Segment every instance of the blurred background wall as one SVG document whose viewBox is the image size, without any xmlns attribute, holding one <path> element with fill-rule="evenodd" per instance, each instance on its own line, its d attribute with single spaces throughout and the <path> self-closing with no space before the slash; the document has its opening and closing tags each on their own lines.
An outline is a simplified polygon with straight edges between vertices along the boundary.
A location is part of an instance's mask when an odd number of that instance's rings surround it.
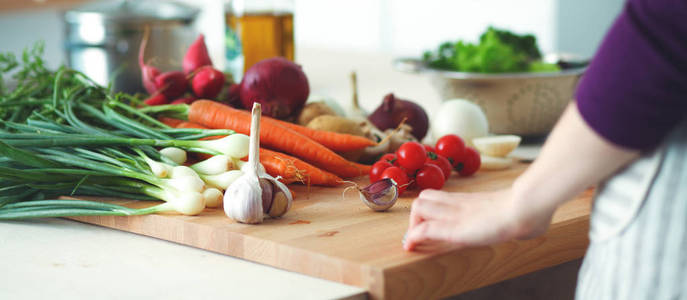
<svg viewBox="0 0 687 300">
<path fill-rule="evenodd" d="M 568 52 L 586 56 L 593 54 L 605 32 L 621 9 L 624 0 L 522 0 L 518 1 L 502 0 L 422 0 L 295 0 L 295 33 L 297 58 L 299 47 L 358 52 L 382 52 L 397 56 L 418 56 L 425 50 L 433 48 L 443 41 L 460 39 L 475 40 L 489 24 L 523 33 L 532 33 L 536 35 L 543 52 Z M 64 61 L 62 46 L 63 25 L 59 13 L 61 6 L 51 6 L 41 7 L 41 2 L 50 4 L 50 0 L 32 1 L 30 8 L 16 8 L 0 11 L 0 35 L 3 41 L 0 45 L 0 51 L 18 52 L 42 38 L 46 43 L 46 57 L 51 66 L 55 66 Z M 186 2 L 204 7 L 196 27 L 208 36 L 207 42 L 214 60 L 222 66 L 223 50 L 223 0 L 182 0 Z"/>
</svg>

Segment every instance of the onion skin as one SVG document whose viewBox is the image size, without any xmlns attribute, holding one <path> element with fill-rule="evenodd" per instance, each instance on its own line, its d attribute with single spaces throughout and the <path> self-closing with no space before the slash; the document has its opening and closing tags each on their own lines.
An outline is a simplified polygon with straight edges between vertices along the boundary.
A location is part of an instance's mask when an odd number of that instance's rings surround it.
<svg viewBox="0 0 687 300">
<path fill-rule="evenodd" d="M 426 135 L 429 125 L 429 120 L 427 115 L 423 108 L 414 102 L 397 98 L 391 93 L 385 96 L 382 103 L 368 118 L 379 130 L 394 129 L 399 126 L 401 122 L 405 119 L 405 123 L 412 127 L 411 134 L 419 140 L 422 140 Z"/>
<path fill-rule="evenodd" d="M 263 115 L 269 116 L 279 119 L 285 119 L 299 112 L 305 104 L 309 94 L 309 86 L 307 78 L 305 74 L 300 66 L 284 58 L 278 57 L 263 60 L 252 66 L 245 74 L 240 86 L 240 99 L 244 108 L 252 107 L 254 102 L 260 103 L 263 108 Z"/>
</svg>

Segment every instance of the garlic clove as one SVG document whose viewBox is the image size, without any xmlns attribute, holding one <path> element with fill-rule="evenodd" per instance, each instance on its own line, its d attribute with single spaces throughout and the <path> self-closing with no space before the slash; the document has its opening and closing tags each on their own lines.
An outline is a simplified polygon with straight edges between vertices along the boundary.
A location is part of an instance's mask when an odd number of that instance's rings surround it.
<svg viewBox="0 0 687 300">
<path fill-rule="evenodd" d="M 291 202 L 288 197 L 285 193 L 281 191 L 277 191 L 274 195 L 272 202 L 271 208 L 269 209 L 268 213 L 270 217 L 280 217 L 285 214 L 288 210 L 290 206 Z"/>
<path fill-rule="evenodd" d="M 274 188 L 273 185 L 269 179 L 261 178 L 259 180 L 262 191 L 262 205 L 263 211 L 264 213 L 268 213 L 273 203 L 273 198 L 274 194 L 273 192 Z"/>
<path fill-rule="evenodd" d="M 375 182 L 362 189 L 359 189 L 360 198 L 367 206 L 376 211 L 384 211 L 390 208 L 396 203 L 398 196 L 398 188 L 396 183 L 391 178 L 386 178 Z"/>
</svg>

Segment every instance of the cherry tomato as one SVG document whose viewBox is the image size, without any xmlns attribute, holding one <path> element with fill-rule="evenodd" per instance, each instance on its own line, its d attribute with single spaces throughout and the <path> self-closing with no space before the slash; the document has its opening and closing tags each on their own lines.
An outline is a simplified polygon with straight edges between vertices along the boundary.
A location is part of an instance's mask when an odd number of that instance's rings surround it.
<svg viewBox="0 0 687 300">
<path fill-rule="evenodd" d="M 462 157 L 465 148 L 465 144 L 463 140 L 458 136 L 453 134 L 449 134 L 442 137 L 437 141 L 436 146 L 436 153 L 441 155 L 447 158 L 451 163 L 454 168 Z"/>
<path fill-rule="evenodd" d="M 436 153 L 436 149 L 433 147 L 429 145 L 423 144 L 421 145 L 425 148 L 426 152 L 432 152 Z"/>
<path fill-rule="evenodd" d="M 431 164 L 425 164 L 418 172 L 416 176 L 416 180 L 418 185 L 422 190 L 427 189 L 440 189 L 443 187 L 445 180 L 444 175 L 442 171 L 438 166 Z"/>
<path fill-rule="evenodd" d="M 392 166 L 384 170 L 381 175 L 380 179 L 389 178 L 393 180 L 397 183 L 399 195 L 403 194 L 407 187 L 408 187 L 409 179 L 405 172 L 401 168 Z"/>
<path fill-rule="evenodd" d="M 384 170 L 388 168 L 393 166 L 392 164 L 387 161 L 381 160 L 372 165 L 372 166 L 369 174 L 371 183 L 375 182 L 379 180 Z"/>
<path fill-rule="evenodd" d="M 479 170 L 481 163 L 481 158 L 479 154 L 475 149 L 470 147 L 466 147 L 463 157 L 458 162 L 455 168 L 461 176 L 469 176 L 473 174 Z"/>
<path fill-rule="evenodd" d="M 388 154 L 384 154 L 379 160 L 380 161 L 386 161 L 396 166 L 398 166 L 397 158 L 395 154 L 393 153 L 386 153 Z"/>
<path fill-rule="evenodd" d="M 425 164 L 432 164 L 437 166 L 441 169 L 443 174 L 444 174 L 444 179 L 448 179 L 450 176 L 451 172 L 453 168 L 451 164 L 448 159 L 441 155 L 435 153 L 429 152 L 428 151 L 427 158 Z"/>
<path fill-rule="evenodd" d="M 396 151 L 396 155 L 401 166 L 410 171 L 414 171 L 422 167 L 426 159 L 426 152 L 424 147 L 420 143 L 414 142 L 406 142 Z"/>
</svg>

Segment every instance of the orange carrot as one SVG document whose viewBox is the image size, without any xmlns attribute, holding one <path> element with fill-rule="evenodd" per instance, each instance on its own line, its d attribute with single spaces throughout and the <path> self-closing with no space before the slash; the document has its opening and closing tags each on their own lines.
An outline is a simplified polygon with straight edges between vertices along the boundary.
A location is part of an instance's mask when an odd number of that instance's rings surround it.
<svg viewBox="0 0 687 300">
<path fill-rule="evenodd" d="M 158 118 L 159 121 L 171 127 L 177 127 L 177 125 L 185 121 L 182 120 L 163 116 Z"/>
<path fill-rule="evenodd" d="M 286 184 L 296 182 L 307 184 L 327 186 L 335 186 L 341 183 L 342 179 L 332 173 L 322 170 L 299 159 L 285 154 L 270 150 L 260 147 L 260 161 L 265 168 L 267 173 L 275 177 L 280 176 L 283 178 L 282 182 Z M 201 125 L 180 120 L 179 119 L 175 128 L 208 128 Z M 170 121 L 177 119 L 165 120 Z"/>
<path fill-rule="evenodd" d="M 310 138 L 315 141 L 336 152 L 345 152 L 357 150 L 370 146 L 376 145 L 376 143 L 368 138 L 347 134 L 338 133 L 320 130 L 316 130 L 296 124 L 264 116 L 263 115 L 261 124 L 269 123 L 273 123 L 290 129 Z M 242 110 L 234 109 L 236 114 L 244 114 L 250 117 L 250 112 Z"/>
<path fill-rule="evenodd" d="M 263 122 L 260 134 L 261 143 L 269 148 L 279 150 L 294 155 L 336 175 L 348 178 L 369 174 L 370 166 L 363 165 L 351 162 L 345 159 L 326 147 L 299 133 L 273 122 Z M 198 100 L 191 104 L 188 117 L 190 121 L 210 128 L 221 129 L 230 129 L 243 134 L 250 134 L 250 115 L 217 102 L 206 100 Z"/>
<path fill-rule="evenodd" d="M 285 183 L 299 182 L 307 184 L 326 186 L 336 186 L 342 183 L 342 179 L 331 173 L 320 169 L 292 156 L 262 148 L 260 148 L 260 161 L 265 168 L 266 172 L 273 176 L 280 176 L 285 179 Z"/>
</svg>

